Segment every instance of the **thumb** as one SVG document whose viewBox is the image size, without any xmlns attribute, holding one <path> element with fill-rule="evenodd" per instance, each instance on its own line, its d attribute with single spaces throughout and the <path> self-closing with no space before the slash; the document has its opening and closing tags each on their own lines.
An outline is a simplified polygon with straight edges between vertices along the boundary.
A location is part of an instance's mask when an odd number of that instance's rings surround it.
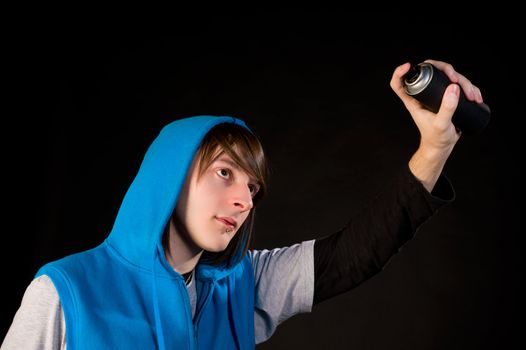
<svg viewBox="0 0 526 350">
<path fill-rule="evenodd" d="M 438 115 L 443 118 L 451 119 L 458 105 L 459 99 L 460 87 L 456 84 L 450 84 L 446 90 L 443 97 Z"/>
</svg>

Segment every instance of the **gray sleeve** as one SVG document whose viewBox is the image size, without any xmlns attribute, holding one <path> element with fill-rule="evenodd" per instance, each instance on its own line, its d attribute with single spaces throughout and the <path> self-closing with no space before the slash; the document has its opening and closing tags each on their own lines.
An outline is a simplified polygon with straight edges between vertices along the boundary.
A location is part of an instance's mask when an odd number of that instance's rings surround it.
<svg viewBox="0 0 526 350">
<path fill-rule="evenodd" d="M 296 314 L 310 312 L 312 308 L 314 289 L 314 239 L 286 247 L 269 250 L 249 251 L 253 265 L 255 277 L 255 331 L 256 343 L 260 343 L 269 339 L 278 325 Z"/>
<path fill-rule="evenodd" d="M 48 276 L 42 275 L 32 281 L 26 290 L 19 308 L 15 315 L 12 323 L 1 346 L 0 350 L 23 349 L 56 350 L 58 349 L 66 350 L 65 327 L 65 322 L 58 294 L 52 282 Z"/>
</svg>

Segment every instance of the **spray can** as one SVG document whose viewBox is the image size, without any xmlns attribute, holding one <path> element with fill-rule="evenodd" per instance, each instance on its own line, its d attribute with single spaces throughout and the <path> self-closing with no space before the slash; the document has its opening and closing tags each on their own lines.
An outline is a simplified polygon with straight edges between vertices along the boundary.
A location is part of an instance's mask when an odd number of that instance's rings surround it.
<svg viewBox="0 0 526 350">
<path fill-rule="evenodd" d="M 424 62 L 416 65 L 404 76 L 405 91 L 423 104 L 426 108 L 435 113 L 439 110 L 444 93 L 446 89 L 451 83 L 448 77 L 441 71 L 429 63 Z M 474 134 L 479 132 L 485 128 L 489 122 L 491 113 L 489 106 L 484 103 L 478 103 L 467 100 L 461 88 L 459 100 L 457 108 L 452 118 L 452 121 L 456 128 L 467 134 Z"/>
</svg>

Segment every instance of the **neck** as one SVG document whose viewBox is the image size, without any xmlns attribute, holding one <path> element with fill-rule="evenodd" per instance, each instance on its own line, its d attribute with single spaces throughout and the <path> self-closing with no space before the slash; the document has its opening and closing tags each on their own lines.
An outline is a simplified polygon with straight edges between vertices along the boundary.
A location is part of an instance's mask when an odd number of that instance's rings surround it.
<svg viewBox="0 0 526 350">
<path fill-rule="evenodd" d="M 191 272 L 197 264 L 203 252 L 203 250 L 198 247 L 182 232 L 176 228 L 172 219 L 170 219 L 167 235 L 164 246 L 166 259 L 176 272 L 183 274 Z"/>
</svg>

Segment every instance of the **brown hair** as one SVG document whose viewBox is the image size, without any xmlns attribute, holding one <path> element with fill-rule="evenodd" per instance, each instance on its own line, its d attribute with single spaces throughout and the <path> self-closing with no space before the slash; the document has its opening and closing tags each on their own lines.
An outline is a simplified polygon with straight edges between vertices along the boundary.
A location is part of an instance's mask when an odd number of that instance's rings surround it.
<svg viewBox="0 0 526 350">
<path fill-rule="evenodd" d="M 250 131 L 242 126 L 231 123 L 223 123 L 215 126 L 207 133 L 201 143 L 196 155 L 198 163 L 198 173 L 200 177 L 215 159 L 219 156 L 224 153 L 231 157 L 244 171 L 257 181 L 259 186 L 259 190 L 253 198 L 254 207 L 251 210 L 247 218 L 225 250 L 221 252 L 203 252 L 202 261 L 206 263 L 216 265 L 237 263 L 246 253 L 251 248 L 254 234 L 254 223 L 256 204 L 265 196 L 267 189 L 267 184 L 268 170 L 265 155 L 261 144 L 256 136 Z"/>
</svg>

